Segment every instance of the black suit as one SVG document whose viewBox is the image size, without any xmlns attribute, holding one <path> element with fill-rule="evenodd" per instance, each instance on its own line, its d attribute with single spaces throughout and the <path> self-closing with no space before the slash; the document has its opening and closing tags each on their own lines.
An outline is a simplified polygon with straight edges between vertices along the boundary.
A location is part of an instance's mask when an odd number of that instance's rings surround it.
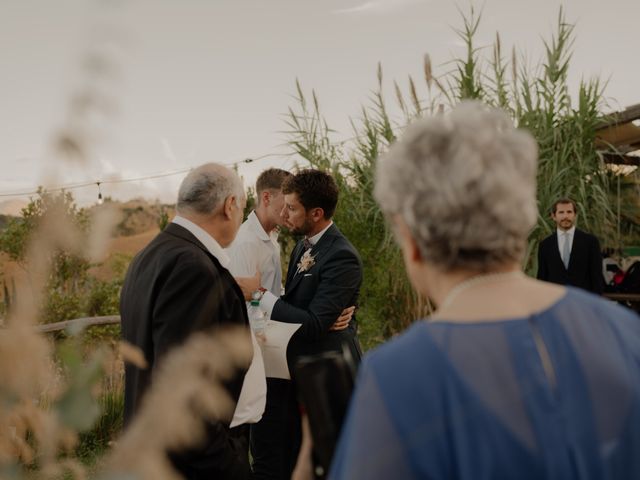
<svg viewBox="0 0 640 480">
<path fill-rule="evenodd" d="M 574 233 L 568 268 L 564 267 L 559 249 L 557 232 L 555 232 L 540 243 L 538 253 L 538 279 L 564 285 L 568 285 L 584 289 L 596 294 L 601 294 L 603 289 L 602 262 L 599 243 L 596 237 L 576 228 Z"/>
<path fill-rule="evenodd" d="M 275 304 L 271 314 L 271 319 L 283 322 L 303 324 L 293 336 L 286 351 L 290 372 L 301 356 L 330 351 L 342 351 L 343 344 L 347 346 L 356 362 L 360 361 L 362 353 L 358 339 L 355 315 L 348 328 L 340 331 L 329 331 L 344 308 L 357 304 L 362 278 L 362 263 L 358 252 L 333 224 L 321 237 L 317 244 L 312 247 L 311 254 L 314 258 L 314 265 L 306 271 L 297 272 L 297 265 L 305 249 L 302 241 L 298 242 L 291 255 L 285 287 L 285 293 Z M 255 479 L 289 479 L 296 460 L 300 444 L 300 419 L 295 390 L 290 381 L 267 378 L 267 402 L 262 421 L 252 427 L 252 453 L 254 457 Z"/>
<path fill-rule="evenodd" d="M 149 365 L 145 371 L 127 363 L 125 367 L 125 400 L 124 421 L 128 424 L 140 406 L 142 397 L 149 386 L 158 363 L 170 349 L 180 344 L 193 332 L 211 330 L 215 327 L 225 325 L 248 325 L 246 308 L 242 292 L 231 275 L 207 249 L 186 229 L 172 222 L 160 233 L 134 258 L 128 270 L 122 290 L 120 305 L 123 338 L 142 350 Z M 207 425 L 208 439 L 203 447 L 189 452 L 171 453 L 172 462 L 185 477 L 191 479 L 219 478 L 224 479 L 249 478 L 248 459 L 243 453 L 244 445 L 229 432 L 228 423 L 216 422 Z M 226 385 L 232 397 L 237 401 L 246 369 Z"/>
<path fill-rule="evenodd" d="M 322 236 L 318 242 L 311 250 L 315 263 L 308 271 L 296 273 L 298 262 L 304 250 L 303 242 L 298 242 L 291 256 L 285 287 L 285 294 L 274 305 L 271 318 L 278 321 L 303 324 L 289 342 L 287 354 L 290 371 L 299 357 L 329 351 L 342 351 L 342 346 L 347 345 L 355 361 L 359 362 L 362 356 L 362 352 L 357 336 L 355 314 L 348 328 L 338 331 L 329 331 L 344 308 L 357 304 L 359 292 L 362 281 L 362 263 L 357 251 L 343 235 L 336 226 L 332 225 Z"/>
</svg>

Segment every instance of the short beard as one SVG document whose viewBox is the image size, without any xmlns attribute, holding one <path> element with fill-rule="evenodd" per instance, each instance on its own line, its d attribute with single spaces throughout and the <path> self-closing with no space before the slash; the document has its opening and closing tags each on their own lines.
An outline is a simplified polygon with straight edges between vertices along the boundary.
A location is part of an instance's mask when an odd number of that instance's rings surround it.
<svg viewBox="0 0 640 480">
<path fill-rule="evenodd" d="M 305 221 L 303 225 L 297 228 L 294 228 L 289 231 L 294 235 L 301 235 L 299 236 L 305 235 L 305 236 L 310 232 L 311 232 L 313 228 L 313 224 L 310 219 L 306 218 L 305 217 Z"/>
</svg>

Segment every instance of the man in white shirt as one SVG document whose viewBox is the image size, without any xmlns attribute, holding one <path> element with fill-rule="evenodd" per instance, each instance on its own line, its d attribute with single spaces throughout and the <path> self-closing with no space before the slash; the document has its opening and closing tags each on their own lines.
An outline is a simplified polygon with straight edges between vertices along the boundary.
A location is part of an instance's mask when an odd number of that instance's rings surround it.
<svg viewBox="0 0 640 480">
<path fill-rule="evenodd" d="M 256 275 L 256 271 L 260 272 L 260 286 L 274 295 L 279 297 L 282 293 L 282 274 L 280 254 L 280 246 L 278 242 L 278 228 L 282 222 L 280 214 L 284 205 L 284 196 L 281 191 L 282 184 L 286 178 L 290 177 L 291 173 L 281 169 L 271 168 L 261 173 L 256 182 L 256 208 L 242 225 L 234 241 L 227 250 L 231 260 L 230 271 L 236 277 L 252 277 Z"/>
</svg>

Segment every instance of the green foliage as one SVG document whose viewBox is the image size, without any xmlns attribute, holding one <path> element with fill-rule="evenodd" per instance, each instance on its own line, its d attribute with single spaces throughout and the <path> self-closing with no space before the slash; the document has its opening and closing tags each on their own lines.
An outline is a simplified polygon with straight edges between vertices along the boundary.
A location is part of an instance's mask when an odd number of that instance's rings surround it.
<svg viewBox="0 0 640 480">
<path fill-rule="evenodd" d="M 82 292 L 63 292 L 55 288 L 49 288 L 45 297 L 45 302 L 41 310 L 41 319 L 42 323 L 53 323 L 70 319 L 78 318 L 83 316 L 83 301 Z"/>
<path fill-rule="evenodd" d="M 296 82 L 298 109 L 290 108 L 288 120 L 290 143 L 294 151 L 307 161 L 312 167 L 330 171 L 336 180 L 340 191 L 339 203 L 334 219 L 337 225 L 358 250 L 363 260 L 364 282 L 361 291 L 358 315 L 361 340 L 365 349 L 370 348 L 404 327 L 423 310 L 409 287 L 404 271 L 400 252 L 391 239 L 391 235 L 382 215 L 373 198 L 375 158 L 394 140 L 395 136 L 382 94 L 382 70 L 378 69 L 379 88 L 372 96 L 372 106 L 363 109 L 363 117 L 358 126 L 354 123 L 356 138 L 351 149 L 347 151 L 343 145 L 330 139 L 332 132 L 320 113 L 318 100 L 314 92 L 312 102 L 308 103 L 299 84 Z"/>
<path fill-rule="evenodd" d="M 66 390 L 53 406 L 63 424 L 72 430 L 81 432 L 89 429 L 97 419 L 100 413 L 100 408 L 91 394 L 97 382 L 103 377 L 103 359 L 101 353 L 94 354 L 87 362 L 83 361 L 79 346 L 75 338 L 62 343 L 58 348 L 58 356 L 62 362 L 67 380 Z"/>
<path fill-rule="evenodd" d="M 248 187 L 246 191 L 246 204 L 243 215 L 243 218 L 247 218 L 248 215 L 255 209 L 256 201 L 256 197 L 255 193 L 254 188 Z"/>
<path fill-rule="evenodd" d="M 0 303 L 0 316 L 6 316 L 12 311 L 12 307 L 16 299 L 17 294 L 16 289 L 15 279 L 11 277 L 8 284 L 6 279 L 3 279 L 2 284 L 2 291 L 3 295 L 2 299 L 2 303 Z"/>
<path fill-rule="evenodd" d="M 124 396 L 123 388 L 121 382 L 116 382 L 103 380 L 101 394 L 98 400 L 100 414 L 97 420 L 93 425 L 91 429 L 80 434 L 78 447 L 76 453 L 83 461 L 83 463 L 90 465 L 94 463 L 97 457 L 108 450 L 110 442 L 116 439 L 122 430 L 123 426 Z"/>
<path fill-rule="evenodd" d="M 550 218 L 550 208 L 558 198 L 571 197 L 578 205 L 580 227 L 595 233 L 604 245 L 611 245 L 614 239 L 614 216 L 609 195 L 609 176 L 595 148 L 595 131 L 602 118 L 603 87 L 598 79 L 580 82 L 576 102 L 571 98 L 567 81 L 573 41 L 573 25 L 567 23 L 561 8 L 558 14 L 556 32 L 549 41 L 544 42 L 545 52 L 544 59 L 534 70 L 518 66 L 515 50 L 510 62 L 504 60 L 499 35 L 494 42 L 491 59 L 485 60 L 473 46 L 473 36 L 477 31 L 480 18 L 472 8 L 470 16 L 464 19 L 465 28 L 459 32 L 467 47 L 467 58 L 456 60 L 458 67 L 448 85 L 454 85 L 450 97 L 478 99 L 509 112 L 519 127 L 528 129 L 537 140 L 539 149 L 538 188 L 539 221 L 530 235 L 524 267 L 532 275 L 537 269 L 537 246 L 555 227 Z M 507 73 L 510 69 L 512 73 L 509 81 Z"/>
<path fill-rule="evenodd" d="M 24 266 L 26 260 L 25 256 L 34 232 L 44 216 L 51 211 L 60 211 L 76 226 L 85 233 L 89 230 L 89 220 L 86 210 L 78 208 L 70 192 L 62 192 L 58 194 L 50 193 L 39 187 L 36 199 L 32 198 L 27 206 L 22 209 L 20 217 L 10 219 L 0 235 L 0 251 L 5 252 L 10 259 Z M 58 268 L 66 269 L 63 275 L 69 276 L 74 266 L 78 267 L 79 260 L 71 257 L 64 252 L 58 251 L 54 254 L 56 257 L 55 262 Z"/>
<path fill-rule="evenodd" d="M 117 315 L 119 310 L 119 294 L 130 256 L 117 253 L 110 261 L 114 276 L 110 281 L 100 280 L 89 274 L 92 265 L 86 259 L 57 248 L 52 255 L 52 268 L 48 279 L 40 316 L 43 323 L 51 323 L 86 316 Z M 72 224 L 78 226 L 83 235 L 88 235 L 91 226 L 87 212 L 77 207 L 71 193 L 65 192 L 55 195 L 39 189 L 38 197 L 31 200 L 23 210 L 20 217 L 12 218 L 0 235 L 0 250 L 6 254 L 29 272 L 26 255 L 28 246 L 42 218 L 54 209 L 62 211 Z M 7 312 L 11 302 L 15 300 L 15 285 L 11 279 L 11 291 L 5 278 L 3 289 L 3 311 Z"/>
<path fill-rule="evenodd" d="M 161 231 L 165 229 L 169 222 L 169 217 L 168 213 L 164 207 L 162 207 L 161 210 L 158 221 L 158 226 L 160 230 Z"/>
<path fill-rule="evenodd" d="M 109 443 L 122 428 L 123 396 L 122 381 L 103 381 L 105 359 L 103 347 L 106 341 L 113 346 L 119 337 L 120 325 L 106 325 L 92 328 L 83 333 L 66 331 L 55 336 L 58 346 L 54 362 L 58 367 L 61 393 L 43 397 L 38 405 L 41 410 L 58 419 L 61 435 L 71 438 L 78 432 L 80 443 L 75 449 L 75 455 L 88 465 L 95 462 L 98 455 L 106 450 Z M 112 273 L 110 280 L 101 280 L 91 274 L 92 265 L 84 259 L 57 248 L 52 255 L 52 269 L 46 283 L 40 313 L 40 320 L 46 323 L 81 317 L 118 314 L 119 295 L 125 273 L 131 259 L 130 255 L 114 254 L 106 266 Z M 41 190 L 37 199 L 33 199 L 23 211 L 20 218 L 12 219 L 0 236 L 0 248 L 12 259 L 24 267 L 26 272 L 30 272 L 27 248 L 42 219 L 54 208 L 64 213 L 73 225 L 78 226 L 81 234 L 88 234 L 91 226 L 85 211 L 77 209 L 70 194 L 51 195 Z M 26 471 L 30 477 L 36 478 L 45 460 L 40 452 L 52 448 L 45 445 L 42 433 L 28 430 L 25 439 L 36 454 L 33 461 L 26 459 L 24 466 L 18 460 L 7 463 L 0 462 L 1 476 L 9 478 L 23 478 Z M 3 313 L 7 314 L 16 296 L 14 279 L 3 279 Z M 73 446 L 68 443 L 52 447 L 60 450 L 57 455 L 62 463 L 73 458 Z M 1 400 L 9 408 L 10 391 L 4 393 Z M 97 400 L 96 396 L 101 379 L 103 383 L 102 393 Z"/>
<path fill-rule="evenodd" d="M 555 199 L 568 196 L 577 202 L 581 227 L 594 232 L 604 245 L 610 245 L 615 237 L 614 220 L 608 174 L 595 148 L 595 129 L 602 117 L 603 86 L 597 79 L 581 82 L 575 102 L 570 96 L 567 78 L 571 57 L 573 26 L 566 22 L 563 12 L 559 11 L 555 33 L 545 45 L 545 57 L 534 70 L 518 64 L 515 48 L 510 61 L 505 58 L 498 34 L 487 59 L 474 40 L 480 26 L 480 17 L 472 7 L 469 16 L 463 15 L 463 28 L 456 30 L 466 47 L 466 54 L 452 60 L 454 68 L 439 79 L 432 74 L 429 57 L 425 57 L 424 67 L 428 99 L 420 99 L 415 82 L 409 78 L 409 102 L 398 85 L 394 83 L 397 100 L 405 122 L 397 127 L 391 119 L 383 95 L 382 69 L 378 65 L 378 86 L 358 121 L 352 121 L 355 137 L 352 141 L 340 142 L 332 140 L 333 132 L 321 114 L 317 94 L 312 91 L 310 102 L 304 95 L 300 84 L 296 82 L 296 108 L 289 108 L 287 122 L 290 147 L 313 167 L 329 171 L 336 177 L 340 190 L 340 203 L 334 220 L 360 252 L 363 259 L 365 276 L 361 294 L 360 326 L 363 343 L 368 347 L 405 328 L 411 321 L 427 312 L 429 305 L 414 295 L 406 278 L 400 253 L 391 240 L 391 234 L 372 195 L 375 160 L 395 139 L 406 123 L 419 116 L 436 114 L 464 99 L 476 99 L 505 110 L 519 127 L 529 129 L 537 140 L 540 154 L 538 177 L 539 221 L 530 234 L 524 267 L 530 273 L 537 271 L 536 254 L 538 244 L 553 228 L 548 212 Z"/>
<path fill-rule="evenodd" d="M 625 174 L 622 171 L 617 174 L 611 174 L 610 182 L 612 186 L 610 194 L 610 199 L 616 211 L 617 225 L 616 223 L 617 239 L 614 249 L 620 252 L 624 246 L 640 246 L 640 200 L 640 170 L 635 168 L 635 171 Z"/>
</svg>

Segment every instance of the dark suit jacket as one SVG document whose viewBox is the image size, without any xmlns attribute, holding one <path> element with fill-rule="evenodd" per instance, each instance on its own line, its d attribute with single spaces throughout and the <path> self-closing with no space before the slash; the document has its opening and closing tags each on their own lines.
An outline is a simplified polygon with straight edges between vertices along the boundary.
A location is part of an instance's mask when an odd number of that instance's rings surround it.
<svg viewBox="0 0 640 480">
<path fill-rule="evenodd" d="M 193 332 L 210 330 L 223 325 L 248 325 L 246 308 L 242 292 L 231 275 L 188 230 L 172 222 L 160 233 L 133 260 L 128 270 L 121 293 L 120 306 L 123 338 L 142 350 L 149 365 L 148 369 L 142 370 L 130 364 L 125 365 L 125 424 L 129 423 L 139 407 L 141 400 L 151 381 L 154 370 L 167 351 L 180 344 Z M 174 464 L 188 479 L 211 478 L 244 478 L 242 459 L 238 459 L 234 442 L 229 440 L 228 424 L 219 422 L 207 424 L 208 439 L 203 448 L 171 455 Z M 226 385 L 232 397 L 237 401 L 246 370 L 242 370 Z"/>
<path fill-rule="evenodd" d="M 595 236 L 576 228 L 573 240 L 568 269 L 563 265 L 558 246 L 558 239 L 556 231 L 540 243 L 538 254 L 538 279 L 564 285 L 571 285 L 600 295 L 603 289 L 602 262 L 599 243 Z"/>
<path fill-rule="evenodd" d="M 272 311 L 271 318 L 278 321 L 303 324 L 289 342 L 287 354 L 290 371 L 300 356 L 330 351 L 342 351 L 343 343 L 349 348 L 355 362 L 359 362 L 362 356 L 362 352 L 357 336 L 357 326 L 355 315 L 348 328 L 341 331 L 328 331 L 343 309 L 352 305 L 357 305 L 359 291 L 362 281 L 362 263 L 357 251 L 343 235 L 336 226 L 332 225 L 322 236 L 318 242 L 310 251 L 316 263 L 307 271 L 296 273 L 296 266 L 304 250 L 303 241 L 298 242 L 291 255 L 285 287 L 285 294 L 276 302 Z"/>
</svg>

